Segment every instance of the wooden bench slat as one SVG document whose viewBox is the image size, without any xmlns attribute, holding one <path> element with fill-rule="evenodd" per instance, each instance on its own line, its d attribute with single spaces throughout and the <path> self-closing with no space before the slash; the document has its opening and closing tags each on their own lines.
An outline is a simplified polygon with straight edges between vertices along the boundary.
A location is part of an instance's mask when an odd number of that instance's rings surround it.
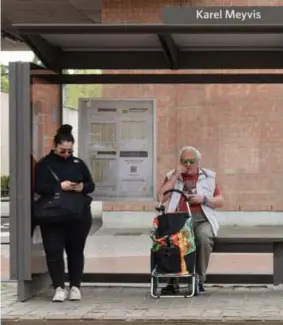
<svg viewBox="0 0 283 325">
<path fill-rule="evenodd" d="M 237 243 L 240 244 L 253 243 L 264 244 L 262 243 L 270 244 L 283 242 L 283 237 L 281 238 L 272 238 L 268 237 L 258 238 L 254 238 L 236 237 L 225 238 L 221 237 L 217 237 L 215 241 L 215 242 L 223 244 Z"/>
<path fill-rule="evenodd" d="M 266 243 L 283 242 L 283 226 L 266 226 L 250 227 L 230 226 L 226 226 L 220 227 L 219 233 L 216 241 L 223 243 Z"/>
<path fill-rule="evenodd" d="M 246 243 L 224 242 L 226 243 L 220 242 L 216 242 L 214 246 L 213 252 L 220 253 L 273 253 L 273 243 L 256 243 L 250 242 L 251 243 L 244 242 Z"/>
</svg>

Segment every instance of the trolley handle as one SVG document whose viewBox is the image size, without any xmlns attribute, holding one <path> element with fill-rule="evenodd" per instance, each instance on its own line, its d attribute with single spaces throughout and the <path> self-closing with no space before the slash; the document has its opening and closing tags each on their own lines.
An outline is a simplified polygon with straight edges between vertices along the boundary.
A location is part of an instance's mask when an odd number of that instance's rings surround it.
<svg viewBox="0 0 283 325">
<path fill-rule="evenodd" d="M 176 192 L 180 194 L 184 199 L 187 205 L 189 213 L 191 216 L 189 205 L 189 197 L 186 196 L 181 190 L 175 189 L 171 189 L 166 191 L 163 193 L 164 196 L 170 193 Z M 158 205 L 155 209 L 156 209 L 156 211 L 163 213 L 165 212 L 165 207 L 160 201 Z"/>
<path fill-rule="evenodd" d="M 189 198 L 185 195 L 183 191 L 176 189 L 172 189 L 165 191 L 163 194 L 164 196 L 170 193 L 176 192 L 178 193 L 184 198 L 185 202 L 189 202 Z"/>
<path fill-rule="evenodd" d="M 183 191 L 176 189 L 171 189 L 166 191 L 162 194 L 165 195 L 166 195 L 170 193 L 176 192 L 178 193 L 183 197 L 187 207 L 188 213 L 191 219 L 192 215 L 192 213 L 191 212 L 189 203 L 190 197 L 186 196 Z"/>
</svg>

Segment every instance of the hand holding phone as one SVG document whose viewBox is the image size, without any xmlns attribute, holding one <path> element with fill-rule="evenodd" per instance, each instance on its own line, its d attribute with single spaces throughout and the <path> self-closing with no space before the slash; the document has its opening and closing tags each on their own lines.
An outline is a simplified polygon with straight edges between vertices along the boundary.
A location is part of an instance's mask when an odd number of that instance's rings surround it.
<svg viewBox="0 0 283 325">
<path fill-rule="evenodd" d="M 73 183 L 69 181 L 65 181 L 61 182 L 61 188 L 65 191 L 69 191 L 73 189 Z"/>
<path fill-rule="evenodd" d="M 83 183 L 82 182 L 74 183 L 73 181 L 73 190 L 77 192 L 81 192 L 83 189 Z"/>
</svg>

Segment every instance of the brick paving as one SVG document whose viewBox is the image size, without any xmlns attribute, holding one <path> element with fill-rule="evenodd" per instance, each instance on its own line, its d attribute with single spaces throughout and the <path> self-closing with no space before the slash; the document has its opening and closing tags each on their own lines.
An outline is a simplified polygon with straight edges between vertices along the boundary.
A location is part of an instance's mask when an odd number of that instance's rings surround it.
<svg viewBox="0 0 283 325">
<path fill-rule="evenodd" d="M 59 324 L 59 320 L 73 321 L 113 321 L 145 321 L 149 322 L 160 321 L 165 321 L 218 322 L 242 322 L 251 321 L 283 322 L 283 287 L 221 287 L 209 286 L 205 295 L 186 299 L 182 298 L 152 299 L 149 294 L 149 288 L 141 287 L 137 288 L 129 287 L 83 287 L 82 291 L 84 300 L 80 302 L 51 303 L 52 290 L 48 289 L 29 301 L 22 303 L 16 301 L 16 285 L 12 283 L 3 283 L 2 288 L 2 300 L 1 311 L 3 324 L 19 324 L 24 321 L 38 320 L 38 325 L 49 320 L 55 325 Z"/>
</svg>

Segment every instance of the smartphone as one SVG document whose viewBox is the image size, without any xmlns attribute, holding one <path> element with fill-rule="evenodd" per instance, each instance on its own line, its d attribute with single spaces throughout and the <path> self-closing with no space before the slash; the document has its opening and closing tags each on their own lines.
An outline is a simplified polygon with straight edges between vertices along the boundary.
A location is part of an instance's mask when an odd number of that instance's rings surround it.
<svg viewBox="0 0 283 325">
<path fill-rule="evenodd" d="M 79 184 L 80 183 L 82 182 L 80 181 L 72 181 L 73 185 L 75 186 Z"/>
</svg>

